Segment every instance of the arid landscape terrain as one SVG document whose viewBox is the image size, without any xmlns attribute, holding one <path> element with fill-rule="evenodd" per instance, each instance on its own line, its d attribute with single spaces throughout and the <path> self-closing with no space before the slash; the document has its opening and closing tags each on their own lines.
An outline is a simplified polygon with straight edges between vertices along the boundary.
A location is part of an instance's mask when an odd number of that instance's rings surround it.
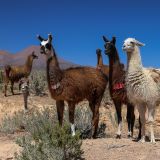
<svg viewBox="0 0 160 160">
<path fill-rule="evenodd" d="M 102 138 L 92 139 L 87 139 L 83 140 L 82 144 L 82 148 L 84 152 L 83 157 L 87 160 L 136 160 L 151 160 L 149 159 L 156 160 L 160 159 L 160 108 L 157 109 L 156 121 L 154 125 L 157 144 L 151 144 L 147 142 L 143 144 L 136 141 L 135 137 L 136 138 L 138 134 L 138 113 L 135 109 L 136 119 L 134 133 L 134 139 L 128 139 L 127 136 L 126 108 L 127 107 L 123 106 L 123 121 L 122 138 L 117 140 L 115 134 L 117 130 L 116 115 L 114 106 L 104 106 L 103 102 L 100 109 L 100 122 L 99 124 L 103 123 L 106 125 L 105 134 Z M 31 76 L 33 81 L 31 84 L 31 90 L 38 86 L 38 89 L 48 94 L 45 95 L 37 96 L 31 92 L 28 101 L 29 112 L 25 114 L 30 114 L 36 109 L 40 110 L 45 107 L 46 108 L 54 108 L 56 111 L 55 100 L 51 99 L 46 86 L 46 82 L 41 84 L 40 83 L 45 80 L 45 74 L 44 70 L 41 72 L 35 72 Z M 22 130 L 18 128 L 15 132 L 10 134 L 4 133 L 0 133 L 0 160 L 10 160 L 14 159 L 14 154 L 20 152 L 22 148 L 17 145 L 15 141 L 19 137 L 27 133 Z M 11 117 L 17 113 L 24 110 L 24 103 L 22 94 L 12 96 L 10 92 L 8 97 L 4 97 L 4 96 L 1 89 L 0 93 L 0 124 L 3 122 L 5 117 Z M 38 53 L 39 49 L 37 46 L 32 46 L 14 55 L 0 50 L 0 59 L 1 67 L 8 63 L 15 64 L 23 64 L 28 54 L 32 52 L 33 50 Z M 34 69 L 40 69 L 45 68 L 44 61 L 41 54 L 38 61 L 34 63 Z M 59 57 L 61 67 L 66 68 L 69 66 L 75 66 L 75 64 L 65 61 Z M 81 110 L 88 107 L 88 104 L 85 100 L 77 105 L 77 110 L 78 108 Z M 147 134 L 149 137 L 149 129 L 147 125 Z M 2 90 L 2 82 L 1 85 L 0 83 Z M 67 111 L 67 104 L 66 107 Z"/>
<path fill-rule="evenodd" d="M 160 137 L 160 127 L 159 129 L 160 121 L 159 117 L 160 115 L 160 111 L 156 116 L 157 118 L 155 126 L 157 142 L 156 144 L 151 144 L 148 142 L 142 144 L 127 138 L 126 122 L 125 115 L 126 110 L 124 105 L 123 110 L 123 130 L 122 139 L 115 139 L 116 126 L 115 121 L 113 122 L 114 117 L 115 113 L 114 107 L 110 107 L 106 108 L 101 105 L 100 112 L 100 123 L 103 122 L 106 124 L 106 138 L 90 139 L 83 140 L 82 147 L 84 151 L 84 158 L 88 160 L 125 160 L 123 159 L 132 160 L 136 159 L 143 160 L 156 160 L 160 159 L 160 143 L 158 138 Z M 22 149 L 15 143 L 15 139 L 25 133 L 17 130 L 17 132 L 13 134 L 0 134 L 0 160 L 9 160 L 14 159 L 14 153 L 19 151 Z M 1 93 L 0 98 L 0 123 L 6 115 L 12 115 L 16 112 L 23 110 L 23 100 L 22 95 L 19 95 L 4 97 Z M 29 98 L 29 106 L 30 112 L 36 108 L 40 109 L 44 107 L 55 107 L 55 102 L 48 96 L 40 97 L 31 95 Z M 81 103 L 76 107 L 85 107 L 88 105 L 85 101 Z M 135 129 L 134 137 L 138 136 L 137 135 L 137 129 Z M 137 126 L 137 121 L 136 124 Z"/>
</svg>

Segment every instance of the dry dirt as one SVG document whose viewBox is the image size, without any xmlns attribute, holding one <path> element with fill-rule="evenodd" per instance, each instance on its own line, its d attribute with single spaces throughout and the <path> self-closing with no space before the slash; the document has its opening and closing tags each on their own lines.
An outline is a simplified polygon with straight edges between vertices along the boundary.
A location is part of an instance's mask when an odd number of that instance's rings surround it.
<svg viewBox="0 0 160 160">
<path fill-rule="evenodd" d="M 100 109 L 100 121 L 106 123 L 107 127 L 106 132 L 108 138 L 94 139 L 88 139 L 83 141 L 82 147 L 84 151 L 84 156 L 86 160 L 126 160 L 124 159 L 131 160 L 160 160 L 160 143 L 159 138 L 156 144 L 151 144 L 147 142 L 143 144 L 136 142 L 131 139 L 127 139 L 127 135 L 125 115 L 126 110 L 124 105 L 123 110 L 123 122 L 122 139 L 115 139 L 116 125 L 114 119 L 115 111 L 113 106 L 108 109 L 102 106 Z M 0 93 L 0 123 L 2 119 L 6 114 L 11 115 L 16 111 L 23 110 L 23 99 L 22 95 L 17 95 L 13 96 L 5 97 Z M 18 147 L 15 142 L 15 137 L 19 136 L 19 134 L 13 135 L 0 135 L 0 160 L 9 160 L 14 159 L 14 153 L 20 150 L 19 145 Z M 41 108 L 45 106 L 52 106 L 56 104 L 52 99 L 47 96 L 42 97 L 30 96 L 29 101 L 29 108 L 31 109 L 35 107 Z M 159 128 L 160 122 L 160 111 L 158 111 L 157 117 L 155 125 L 155 130 L 156 138 L 160 137 L 160 126 Z M 80 106 L 86 105 L 86 102 L 81 102 Z M 136 128 L 134 134 L 136 138 L 137 135 L 137 130 Z M 136 113 L 137 117 L 138 117 L 137 111 Z"/>
</svg>

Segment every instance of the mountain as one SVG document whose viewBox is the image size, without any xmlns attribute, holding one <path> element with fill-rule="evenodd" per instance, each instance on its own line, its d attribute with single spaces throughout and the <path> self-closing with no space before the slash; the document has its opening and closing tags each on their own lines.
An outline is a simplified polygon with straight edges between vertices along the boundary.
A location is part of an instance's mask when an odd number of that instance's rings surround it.
<svg viewBox="0 0 160 160">
<path fill-rule="evenodd" d="M 44 69 L 46 66 L 46 61 L 45 56 L 39 53 L 40 49 L 40 47 L 38 46 L 31 46 L 15 54 L 12 54 L 5 51 L 0 51 L 0 67 L 2 68 L 3 66 L 7 64 L 16 65 L 20 65 L 24 64 L 26 60 L 28 55 L 32 53 L 34 51 L 35 53 L 38 57 L 38 59 L 34 60 L 33 64 L 33 68 L 38 69 Z M 61 68 L 64 69 L 71 67 L 74 67 L 79 66 L 71 62 L 65 60 L 59 57 L 58 56 L 58 60 Z"/>
</svg>

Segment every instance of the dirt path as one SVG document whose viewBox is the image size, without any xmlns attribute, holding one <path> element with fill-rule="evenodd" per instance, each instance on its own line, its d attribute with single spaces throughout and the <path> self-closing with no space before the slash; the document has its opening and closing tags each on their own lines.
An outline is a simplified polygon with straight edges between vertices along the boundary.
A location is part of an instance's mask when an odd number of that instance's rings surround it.
<svg viewBox="0 0 160 160">
<path fill-rule="evenodd" d="M 0 139 L 0 160 L 12 160 L 14 157 L 14 153 L 19 151 L 20 149 L 16 143 L 14 142 L 14 138 L 9 137 L 5 136 L 1 136 Z"/>
<path fill-rule="evenodd" d="M 155 144 L 151 144 L 147 142 L 143 144 L 135 142 L 129 139 L 125 139 L 117 140 L 114 138 L 103 138 L 105 139 L 88 140 L 84 140 L 83 143 L 82 147 L 84 151 L 84 158 L 87 160 L 159 160 L 160 158 L 160 141 Z M 19 151 L 20 149 L 14 142 L 14 138 L 4 137 L 0 137 L 0 160 L 10 160 L 14 159 L 14 153 Z"/>
<path fill-rule="evenodd" d="M 133 142 L 132 140 L 128 139 L 124 139 L 118 140 L 111 138 L 104 138 L 106 139 L 87 140 L 86 139 L 83 143 L 84 154 L 86 159 L 89 160 L 159 160 L 160 158 L 160 142 L 157 142 L 157 144 L 151 144 L 147 142 L 147 143 L 142 144 L 137 142 Z"/>
</svg>

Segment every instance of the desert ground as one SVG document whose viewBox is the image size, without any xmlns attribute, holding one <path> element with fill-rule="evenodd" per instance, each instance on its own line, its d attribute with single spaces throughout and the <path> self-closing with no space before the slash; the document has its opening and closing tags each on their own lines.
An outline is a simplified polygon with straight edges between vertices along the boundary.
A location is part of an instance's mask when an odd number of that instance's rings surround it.
<svg viewBox="0 0 160 160">
<path fill-rule="evenodd" d="M 157 143 L 155 144 L 151 144 L 147 142 L 143 144 L 127 138 L 127 126 L 125 116 L 126 110 L 124 105 L 123 108 L 123 122 L 122 139 L 115 139 L 116 127 L 116 123 L 111 121 L 110 116 L 114 117 L 115 113 L 114 107 L 105 107 L 101 106 L 100 111 L 100 122 L 104 122 L 107 126 L 105 131 L 106 133 L 106 138 L 90 139 L 83 140 L 82 147 L 84 151 L 84 158 L 87 160 L 126 160 L 124 159 L 131 160 L 160 160 L 160 140 L 159 142 L 160 134 L 160 112 L 158 111 L 156 118 L 155 127 L 155 132 Z M 0 160 L 10 160 L 14 159 L 14 153 L 19 151 L 22 149 L 15 143 L 15 139 L 20 136 L 24 132 L 17 132 L 18 133 L 10 134 L 0 134 Z M 3 117 L 7 115 L 11 115 L 15 112 L 23 110 L 23 99 L 22 95 L 17 95 L 5 97 L 0 93 L 0 122 L 2 121 Z M 46 107 L 55 107 L 55 102 L 48 96 L 50 95 L 41 97 L 31 95 L 28 100 L 29 106 L 30 111 L 36 107 L 40 109 L 45 106 Z M 82 102 L 76 107 L 82 107 L 88 105 L 86 101 Z M 134 134 L 136 138 L 138 130 L 136 126 L 136 128 Z M 135 110 L 136 116 L 138 120 L 138 114 Z M 147 127 L 147 136 L 149 130 Z M 137 120 L 136 121 L 137 126 Z"/>
</svg>

